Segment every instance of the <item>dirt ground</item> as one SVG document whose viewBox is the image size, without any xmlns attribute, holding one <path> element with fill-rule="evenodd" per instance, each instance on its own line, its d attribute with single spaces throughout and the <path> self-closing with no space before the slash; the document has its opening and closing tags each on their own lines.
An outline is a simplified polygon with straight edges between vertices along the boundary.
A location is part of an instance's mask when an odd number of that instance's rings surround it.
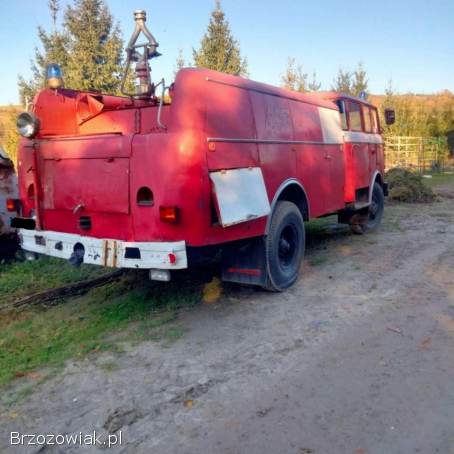
<svg viewBox="0 0 454 454">
<path fill-rule="evenodd" d="M 345 228 L 333 226 L 322 233 L 310 236 L 305 264 L 299 282 L 286 293 L 274 294 L 232 286 L 224 287 L 223 297 L 211 304 L 204 304 L 180 313 L 178 323 L 184 334 L 174 343 L 145 342 L 129 347 L 121 354 L 105 353 L 80 361 L 71 361 L 60 373 L 36 387 L 33 393 L 15 406 L 0 410 L 0 452 L 94 452 L 92 447 L 9 447 L 9 433 L 89 433 L 96 429 L 101 434 L 122 430 L 122 445 L 108 451 L 127 453 L 254 453 L 335 454 L 454 453 L 454 185 L 452 181 L 441 189 L 442 197 L 432 205 L 387 205 L 384 222 L 378 231 L 361 237 L 352 235 Z"/>
</svg>

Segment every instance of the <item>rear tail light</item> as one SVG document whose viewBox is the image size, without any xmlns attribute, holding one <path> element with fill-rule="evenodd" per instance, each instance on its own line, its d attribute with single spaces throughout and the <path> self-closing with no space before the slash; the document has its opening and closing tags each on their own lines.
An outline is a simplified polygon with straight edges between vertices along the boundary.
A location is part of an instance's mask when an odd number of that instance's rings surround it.
<svg viewBox="0 0 454 454">
<path fill-rule="evenodd" d="M 160 206 L 159 208 L 160 220 L 164 222 L 170 223 L 174 223 L 178 222 L 179 218 L 179 208 L 176 206 Z"/>
<path fill-rule="evenodd" d="M 18 210 L 19 206 L 19 200 L 15 199 L 8 198 L 6 201 L 6 207 L 9 212 L 15 212 L 20 210 Z"/>
</svg>

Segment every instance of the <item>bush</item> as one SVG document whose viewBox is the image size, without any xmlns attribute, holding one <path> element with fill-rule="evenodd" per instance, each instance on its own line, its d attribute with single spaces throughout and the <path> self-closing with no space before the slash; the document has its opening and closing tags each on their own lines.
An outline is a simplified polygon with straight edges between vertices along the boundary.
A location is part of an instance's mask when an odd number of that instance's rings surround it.
<svg viewBox="0 0 454 454">
<path fill-rule="evenodd" d="M 389 186 L 389 199 L 401 202 L 423 202 L 427 203 L 433 201 L 435 198 L 435 194 L 430 187 L 425 185 L 421 176 L 408 170 L 401 168 L 393 168 L 386 173 L 385 178 Z"/>
</svg>

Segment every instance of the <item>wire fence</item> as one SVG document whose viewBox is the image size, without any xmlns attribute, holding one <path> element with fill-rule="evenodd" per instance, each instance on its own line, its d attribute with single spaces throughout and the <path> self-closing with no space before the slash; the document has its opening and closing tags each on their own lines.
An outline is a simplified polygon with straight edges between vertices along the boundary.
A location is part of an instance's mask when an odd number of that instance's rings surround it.
<svg viewBox="0 0 454 454">
<path fill-rule="evenodd" d="M 422 137 L 400 136 L 387 136 L 385 139 L 385 162 L 386 170 L 396 167 L 417 171 L 421 173 L 428 172 L 442 172 L 454 169 L 454 161 L 450 155 L 446 138 L 442 137 Z"/>
</svg>

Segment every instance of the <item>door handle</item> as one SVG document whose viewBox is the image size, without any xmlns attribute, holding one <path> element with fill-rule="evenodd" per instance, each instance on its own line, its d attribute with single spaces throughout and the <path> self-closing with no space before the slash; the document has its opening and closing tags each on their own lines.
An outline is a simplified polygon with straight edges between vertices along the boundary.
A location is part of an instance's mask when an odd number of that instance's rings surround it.
<svg viewBox="0 0 454 454">
<path fill-rule="evenodd" d="M 83 203 L 80 203 L 74 207 L 73 210 L 73 214 L 77 214 L 77 212 L 84 209 L 85 207 Z"/>
<path fill-rule="evenodd" d="M 330 155 L 325 155 L 325 159 L 328 160 L 332 160 L 332 156 Z"/>
</svg>

